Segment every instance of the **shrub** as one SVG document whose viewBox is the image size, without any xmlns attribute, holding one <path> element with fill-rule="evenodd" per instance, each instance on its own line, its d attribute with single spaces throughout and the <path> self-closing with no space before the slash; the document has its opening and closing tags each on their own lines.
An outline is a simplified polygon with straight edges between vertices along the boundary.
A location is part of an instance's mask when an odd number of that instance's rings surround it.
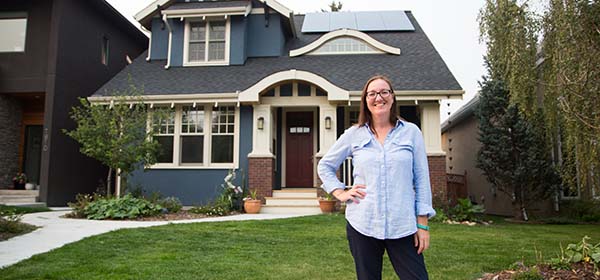
<svg viewBox="0 0 600 280">
<path fill-rule="evenodd" d="M 562 213 L 567 217 L 575 220 L 581 222 L 600 222 L 600 202 L 592 200 L 574 200 L 570 201 L 565 201 L 562 206 Z"/>
<path fill-rule="evenodd" d="M 102 220 L 103 219 L 134 219 L 139 217 L 156 215 L 161 213 L 162 208 L 159 204 L 154 204 L 146 200 L 133 197 L 132 195 L 128 194 L 120 198 L 105 198 L 97 200 L 91 202 L 85 207 L 83 212 L 88 219 Z"/>
<path fill-rule="evenodd" d="M 179 199 L 175 197 L 165 197 L 167 198 L 160 199 L 157 203 L 164 208 L 170 213 L 176 213 L 180 211 L 182 207 L 182 205 Z"/>
<path fill-rule="evenodd" d="M 516 273 L 512 278 L 514 280 L 544 280 L 544 277 L 543 277 L 538 269 L 534 267 L 531 268 L 525 271 L 521 271 Z"/>
<path fill-rule="evenodd" d="M 566 249 L 561 248 L 561 254 L 556 258 L 552 258 L 550 261 L 550 265 L 554 268 L 562 269 L 570 267 L 570 263 L 577 263 L 581 262 L 590 263 L 597 267 L 600 265 L 600 243 L 594 245 L 588 241 L 592 238 L 584 236 L 581 241 L 576 244 L 571 243 L 567 245 Z"/>
<path fill-rule="evenodd" d="M 458 199 L 458 204 L 449 210 L 449 215 L 452 220 L 461 222 L 464 221 L 470 221 L 472 222 L 479 221 L 478 215 L 484 213 L 484 207 L 481 205 L 473 205 L 469 199 Z"/>
<path fill-rule="evenodd" d="M 17 213 L 17 210 L 13 209 L 0 208 L 0 240 L 5 240 L 11 237 L 22 234 L 32 231 L 38 227 L 27 224 L 20 222 L 23 214 Z"/>
<path fill-rule="evenodd" d="M 80 193 L 76 195 L 76 199 L 74 203 L 68 202 L 68 206 L 73 209 L 71 213 L 67 214 L 68 217 L 77 218 L 84 218 L 87 216 L 84 212 L 85 208 L 92 202 L 101 198 L 102 198 L 102 196 L 97 194 L 82 194 Z"/>
<path fill-rule="evenodd" d="M 442 223 L 447 221 L 449 219 L 445 212 L 442 208 L 437 208 L 436 210 L 435 208 L 436 214 L 436 215 L 430 219 L 429 220 L 429 221 L 434 222 L 438 222 Z"/>
</svg>

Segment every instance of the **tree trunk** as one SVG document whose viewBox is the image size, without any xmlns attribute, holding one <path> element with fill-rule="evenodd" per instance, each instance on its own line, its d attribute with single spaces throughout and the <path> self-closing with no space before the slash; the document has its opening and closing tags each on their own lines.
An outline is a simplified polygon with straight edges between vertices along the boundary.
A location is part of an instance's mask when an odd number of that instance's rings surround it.
<svg viewBox="0 0 600 280">
<path fill-rule="evenodd" d="M 106 196 L 109 197 L 110 197 L 111 191 L 110 192 L 111 187 L 110 187 L 112 182 L 111 181 L 112 169 L 113 168 L 109 167 L 108 175 L 107 177 L 107 181 Z"/>
</svg>

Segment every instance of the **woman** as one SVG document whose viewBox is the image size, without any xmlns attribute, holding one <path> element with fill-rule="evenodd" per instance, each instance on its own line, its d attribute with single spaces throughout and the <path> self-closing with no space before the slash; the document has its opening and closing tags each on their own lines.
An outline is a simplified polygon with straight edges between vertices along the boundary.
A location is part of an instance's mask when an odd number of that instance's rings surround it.
<svg viewBox="0 0 600 280">
<path fill-rule="evenodd" d="M 322 187 L 341 201 L 346 201 L 347 236 L 351 253 L 354 259 L 358 279 L 381 279 L 383 252 L 387 251 L 395 271 L 402 280 L 411 279 L 429 279 L 422 254 L 429 246 L 428 218 L 435 215 L 431 200 L 431 192 L 427 159 L 422 134 L 417 126 L 398 118 L 396 101 L 390 80 L 383 76 L 375 76 L 368 80 L 362 92 L 359 123 L 347 129 L 319 162 L 318 173 L 323 183 Z M 354 169 L 353 174 L 355 185 L 349 189 L 337 178 L 336 173 L 339 166 L 348 156 L 352 156 Z"/>
</svg>

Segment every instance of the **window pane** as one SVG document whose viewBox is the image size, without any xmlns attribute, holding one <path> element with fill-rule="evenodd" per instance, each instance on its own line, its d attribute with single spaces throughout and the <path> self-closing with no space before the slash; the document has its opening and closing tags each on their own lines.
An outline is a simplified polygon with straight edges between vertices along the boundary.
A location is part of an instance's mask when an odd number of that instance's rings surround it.
<svg viewBox="0 0 600 280">
<path fill-rule="evenodd" d="M 189 61 L 204 61 L 205 59 L 205 43 L 195 42 L 197 43 L 190 43 L 189 48 L 189 52 L 188 56 Z"/>
<path fill-rule="evenodd" d="M 206 30 L 204 22 L 199 22 L 197 23 L 191 23 L 190 26 L 190 40 L 193 41 L 205 41 L 205 37 L 206 35 L 205 30 Z"/>
<path fill-rule="evenodd" d="M 182 133 L 203 133 L 204 111 L 204 107 L 198 107 L 194 108 L 190 106 L 186 106 L 182 108 Z"/>
<path fill-rule="evenodd" d="M 25 49 L 26 32 L 27 18 L 4 18 L 0 20 L 0 52 L 23 52 Z"/>
<path fill-rule="evenodd" d="M 223 21 L 212 21 L 208 24 L 210 25 L 209 30 L 209 39 L 210 41 L 219 40 L 224 40 L 225 38 L 225 22 Z"/>
<path fill-rule="evenodd" d="M 173 161 L 173 136 L 155 136 L 154 138 L 156 139 L 161 146 L 159 155 L 157 161 L 159 163 L 172 163 Z"/>
<path fill-rule="evenodd" d="M 298 96 L 310 96 L 311 92 L 311 88 L 310 84 L 302 83 L 298 83 Z"/>
<path fill-rule="evenodd" d="M 212 152 L 211 154 L 213 163 L 233 163 L 233 135 L 216 135 L 212 137 Z"/>
<path fill-rule="evenodd" d="M 223 42 L 210 42 L 209 45 L 209 61 L 218 60 L 224 60 L 225 58 L 225 43 Z"/>
<path fill-rule="evenodd" d="M 181 163 L 203 163 L 203 146 L 204 136 L 181 136 L 181 143 L 182 147 L 181 152 Z"/>
</svg>

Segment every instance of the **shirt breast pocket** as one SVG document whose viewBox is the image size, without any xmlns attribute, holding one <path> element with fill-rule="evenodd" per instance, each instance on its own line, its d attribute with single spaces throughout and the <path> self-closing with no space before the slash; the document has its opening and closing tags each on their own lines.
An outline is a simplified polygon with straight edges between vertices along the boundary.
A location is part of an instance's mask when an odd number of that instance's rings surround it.
<svg viewBox="0 0 600 280">
<path fill-rule="evenodd" d="M 394 140 L 391 145 L 390 152 L 388 156 L 395 162 L 407 162 L 412 163 L 413 157 L 413 146 L 412 142 L 404 140 Z"/>
<path fill-rule="evenodd" d="M 375 158 L 375 154 L 370 147 L 371 143 L 371 139 L 367 138 L 365 139 L 359 140 L 351 144 L 352 148 L 352 152 L 353 164 L 355 168 L 364 165 L 366 165 Z"/>
</svg>

